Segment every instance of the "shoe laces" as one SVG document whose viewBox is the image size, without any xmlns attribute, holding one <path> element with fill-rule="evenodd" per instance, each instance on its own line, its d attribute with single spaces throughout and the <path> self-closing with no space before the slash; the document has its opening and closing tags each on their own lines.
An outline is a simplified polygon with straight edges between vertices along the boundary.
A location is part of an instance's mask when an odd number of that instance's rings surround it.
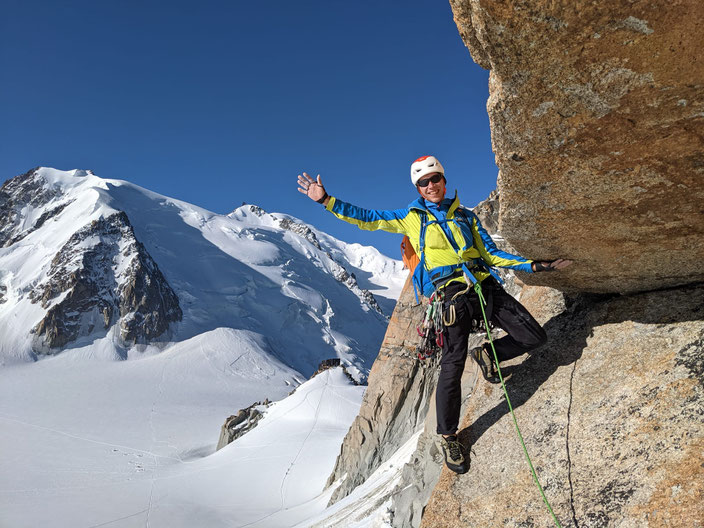
<svg viewBox="0 0 704 528">
<path fill-rule="evenodd" d="M 461 444 L 455 439 L 450 439 L 446 439 L 448 450 L 450 455 L 453 460 L 457 460 L 462 457 L 461 448 Z"/>
</svg>

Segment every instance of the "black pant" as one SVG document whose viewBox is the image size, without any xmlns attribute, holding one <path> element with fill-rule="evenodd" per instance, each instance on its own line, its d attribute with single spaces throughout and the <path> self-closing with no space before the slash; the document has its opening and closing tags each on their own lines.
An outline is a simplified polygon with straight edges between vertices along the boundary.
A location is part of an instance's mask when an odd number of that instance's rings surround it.
<svg viewBox="0 0 704 528">
<path fill-rule="evenodd" d="M 456 321 L 453 325 L 445 327 L 441 367 L 436 392 L 437 434 L 455 434 L 458 426 L 461 401 L 461 379 L 468 351 L 468 338 L 473 326 L 473 322 L 482 320 L 482 314 L 476 292 L 472 289 L 455 300 Z M 499 361 L 502 362 L 519 356 L 544 344 L 547 340 L 547 335 L 540 325 L 522 305 L 511 296 L 492 278 L 487 278 L 482 283 L 482 290 L 487 303 L 484 308 L 489 321 L 506 331 L 508 335 L 496 340 L 494 344 Z M 466 288 L 466 284 L 458 282 L 449 284 L 445 289 L 445 314 L 454 294 Z"/>
</svg>

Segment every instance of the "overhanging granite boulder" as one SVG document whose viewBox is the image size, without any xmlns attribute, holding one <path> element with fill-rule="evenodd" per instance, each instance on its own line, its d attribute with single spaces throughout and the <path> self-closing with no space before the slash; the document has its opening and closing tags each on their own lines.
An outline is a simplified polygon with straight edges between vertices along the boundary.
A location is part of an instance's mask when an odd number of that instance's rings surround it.
<svg viewBox="0 0 704 528">
<path fill-rule="evenodd" d="M 704 185 L 704 63 L 701 59 L 703 3 L 697 0 L 669 1 L 554 2 L 545 0 L 450 0 L 458 29 L 475 62 L 491 71 L 488 103 L 493 147 L 500 170 L 498 186 L 501 197 L 500 232 L 518 253 L 535 259 L 570 258 L 577 262 L 567 271 L 554 274 L 519 275 L 525 282 L 569 291 L 634 292 L 704 281 Z"/>
</svg>

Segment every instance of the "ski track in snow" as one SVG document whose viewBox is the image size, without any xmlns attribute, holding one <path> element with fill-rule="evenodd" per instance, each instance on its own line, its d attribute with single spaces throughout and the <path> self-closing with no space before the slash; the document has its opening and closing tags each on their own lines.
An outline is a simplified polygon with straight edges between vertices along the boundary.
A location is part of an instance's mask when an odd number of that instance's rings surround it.
<svg viewBox="0 0 704 528">
<path fill-rule="evenodd" d="M 329 375 L 322 390 L 316 410 L 314 420 L 312 426 L 302 443 L 296 455 L 290 464 L 282 480 L 280 488 L 280 497 L 281 505 L 279 509 L 266 515 L 266 516 L 238 527 L 236 528 L 244 528 L 255 525 L 277 514 L 285 509 L 285 498 L 284 489 L 288 476 L 295 465 L 307 442 L 317 425 L 318 420 L 323 400 L 323 396 L 328 388 L 329 384 Z M 302 403 L 307 402 L 309 396 L 313 394 L 311 391 L 306 397 Z"/>
<path fill-rule="evenodd" d="M 347 397 L 343 396 L 337 391 L 333 388 L 329 388 L 332 393 L 336 398 L 336 399 L 343 400 L 349 403 L 354 405 L 358 405 L 358 402 L 351 400 Z"/>
<path fill-rule="evenodd" d="M 155 449 L 157 442 L 154 424 L 154 415 L 156 411 L 156 406 L 163 393 L 163 386 L 165 375 L 166 367 L 168 363 L 164 362 L 162 369 L 157 393 L 152 403 L 149 419 L 152 439 L 152 449 Z M 153 496 L 157 475 L 159 465 L 156 457 L 154 457 L 154 469 L 152 473 L 152 481 L 150 489 L 149 501 L 147 509 L 146 523 L 146 527 L 149 528 L 150 525 L 149 520 L 153 504 Z M 179 456 L 179 462 L 183 462 Z"/>
<path fill-rule="evenodd" d="M 188 464 L 192 462 L 184 461 L 179 458 L 163 455 L 159 455 L 150 451 L 123 445 L 100 441 L 84 437 L 56 429 L 23 421 L 6 415 L 0 415 L 0 419 L 51 432 L 75 439 L 95 444 L 107 446 L 108 447 L 119 448 L 140 453 L 154 457 L 176 461 Z M 0 490 L 0 492 L 12 491 L 14 490 Z"/>
<path fill-rule="evenodd" d="M 98 528 L 102 527 L 133 517 L 140 515 L 148 511 L 148 509 L 144 509 L 144 510 L 125 516 L 109 521 L 94 525 L 93 525 L 87 528 Z"/>
<path fill-rule="evenodd" d="M 284 488 L 287 478 L 298 459 L 312 433 L 316 428 L 319 417 L 324 395 L 329 385 L 329 375 L 325 385 L 322 389 L 318 405 L 315 411 L 315 415 L 313 423 L 310 430 L 303 441 L 297 453 L 286 472 L 281 484 L 280 490 L 281 494 L 281 507 L 279 511 L 283 510 L 285 503 Z"/>
</svg>

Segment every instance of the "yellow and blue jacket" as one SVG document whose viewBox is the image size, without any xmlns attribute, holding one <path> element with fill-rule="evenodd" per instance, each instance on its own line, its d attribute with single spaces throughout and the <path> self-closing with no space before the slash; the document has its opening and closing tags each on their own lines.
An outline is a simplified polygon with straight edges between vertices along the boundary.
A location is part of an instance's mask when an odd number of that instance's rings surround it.
<svg viewBox="0 0 704 528">
<path fill-rule="evenodd" d="M 532 273 L 531 260 L 499 250 L 483 227 L 478 217 L 470 210 L 461 206 L 456 193 L 454 199 L 446 199 L 437 205 L 420 197 L 403 209 L 389 210 L 374 210 L 364 209 L 331 197 L 326 208 L 338 218 L 366 230 L 380 230 L 407 235 L 412 245 L 434 282 L 443 286 L 450 282 L 464 280 L 461 270 L 470 271 L 473 279 L 480 282 L 492 275 L 496 276 L 491 267 L 501 267 Z M 421 236 L 423 218 L 427 219 L 424 237 Z M 423 237 L 424 248 L 420 248 Z"/>
</svg>

